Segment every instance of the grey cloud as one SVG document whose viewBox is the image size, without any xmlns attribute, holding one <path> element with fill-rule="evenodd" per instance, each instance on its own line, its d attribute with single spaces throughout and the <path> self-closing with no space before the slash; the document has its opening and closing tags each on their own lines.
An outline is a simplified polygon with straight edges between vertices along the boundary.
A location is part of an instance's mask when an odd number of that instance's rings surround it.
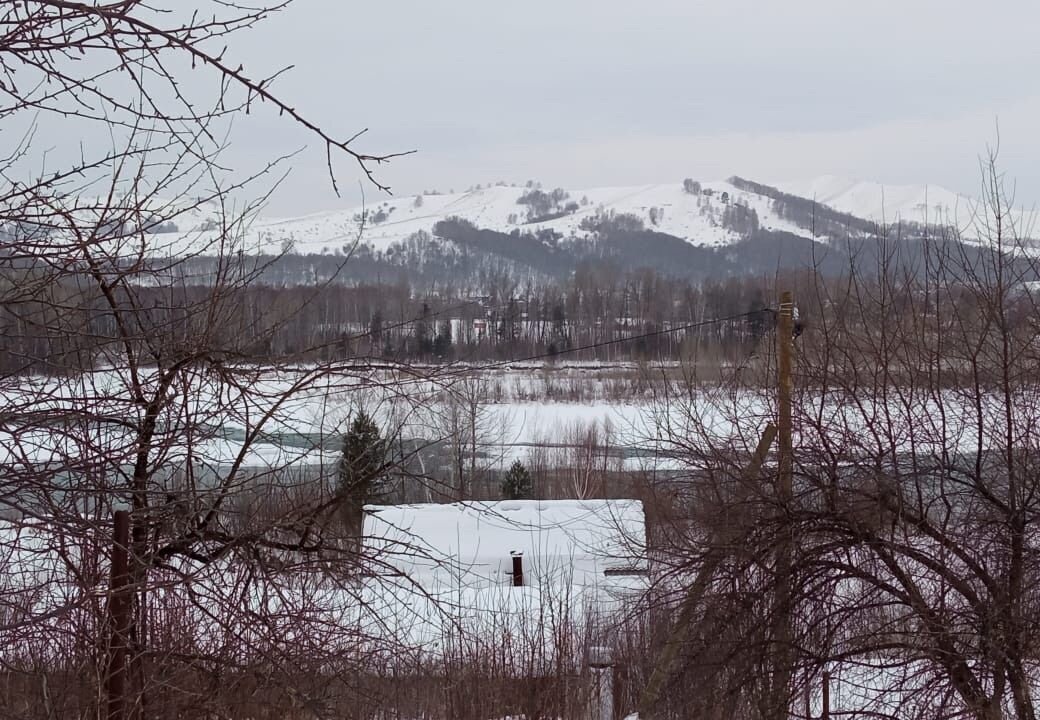
<svg viewBox="0 0 1040 720">
<path fill-rule="evenodd" d="M 297 106 L 344 135 L 370 126 L 363 147 L 376 151 L 417 148 L 420 154 L 396 161 L 380 173 L 401 193 L 536 176 L 552 184 L 604 184 L 674 180 L 701 170 L 772 175 L 850 174 L 890 182 L 929 182 L 968 192 L 975 186 L 975 157 L 993 137 L 993 120 L 1002 119 L 1008 173 L 1018 177 L 1020 195 L 1040 198 L 1039 142 L 1029 127 L 1040 97 L 1033 80 L 1040 67 L 1040 45 L 1034 41 L 1040 10 L 1036 2 L 900 1 L 851 2 L 815 0 L 703 2 L 606 0 L 502 2 L 458 0 L 430 3 L 395 0 L 299 0 L 257 29 L 236 39 L 228 52 L 258 76 L 290 64 L 296 67 L 277 86 Z M 322 149 L 313 146 L 294 160 L 294 172 L 272 201 L 273 213 L 312 211 L 356 201 L 356 190 L 338 201 L 329 190 Z M 296 149 L 308 141 L 300 131 L 261 113 L 237 122 L 227 162 L 245 169 L 271 154 Z M 342 165 L 345 181 L 357 177 L 353 167 Z"/>
</svg>

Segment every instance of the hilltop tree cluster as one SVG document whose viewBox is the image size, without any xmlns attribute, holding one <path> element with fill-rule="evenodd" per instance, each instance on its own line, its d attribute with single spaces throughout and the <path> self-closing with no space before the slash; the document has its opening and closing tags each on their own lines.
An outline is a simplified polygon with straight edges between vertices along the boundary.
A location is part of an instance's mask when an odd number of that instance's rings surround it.
<svg viewBox="0 0 1040 720">
<path fill-rule="evenodd" d="M 517 203 L 528 207 L 526 218 L 526 222 L 530 223 L 545 222 L 576 212 L 580 207 L 579 203 L 571 200 L 568 192 L 561 188 L 557 188 L 547 193 L 537 188 L 530 188 L 518 198 Z"/>
</svg>

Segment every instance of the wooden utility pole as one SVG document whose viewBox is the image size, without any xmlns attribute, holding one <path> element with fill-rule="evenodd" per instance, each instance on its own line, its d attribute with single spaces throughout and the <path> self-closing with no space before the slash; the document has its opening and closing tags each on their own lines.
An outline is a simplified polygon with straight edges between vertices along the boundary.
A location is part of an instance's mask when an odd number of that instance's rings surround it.
<svg viewBox="0 0 1040 720">
<path fill-rule="evenodd" d="M 791 605 L 792 601 L 791 575 L 793 539 L 787 514 L 793 495 L 792 386 L 792 346 L 794 330 L 793 311 L 794 306 L 791 292 L 783 291 L 780 298 L 776 338 L 778 366 L 778 476 L 777 497 L 780 507 L 782 525 L 777 545 L 776 574 L 777 589 L 775 601 L 775 642 L 772 685 L 777 720 L 786 720 L 789 716 L 790 690 L 793 670 Z"/>
<path fill-rule="evenodd" d="M 130 592 L 128 550 L 130 535 L 129 512 L 125 510 L 115 511 L 111 567 L 110 590 L 108 604 L 109 638 L 108 645 L 108 666 L 106 672 L 107 720 L 124 720 L 126 713 L 128 639 L 130 631 L 131 592 Z"/>
<path fill-rule="evenodd" d="M 778 318 L 777 341 L 778 367 L 778 438 L 780 499 L 784 502 L 790 501 L 792 494 L 793 465 L 792 434 L 792 346 L 794 329 L 792 293 L 784 291 L 781 296 Z"/>
<path fill-rule="evenodd" d="M 744 473 L 745 480 L 751 481 L 760 471 L 774 440 L 778 440 L 778 498 L 785 513 L 793 494 L 792 385 L 792 344 L 794 333 L 793 300 L 790 291 L 781 294 L 777 332 L 778 376 L 778 424 L 768 424 Z M 643 720 L 648 720 L 670 674 L 681 646 L 688 636 L 697 609 L 723 556 L 724 548 L 720 537 L 716 535 L 700 569 L 681 606 L 679 616 L 660 655 L 638 705 L 638 716 Z M 776 642 L 771 687 L 774 694 L 777 720 L 787 720 L 789 713 L 789 697 L 793 666 L 791 648 L 791 562 L 792 542 L 789 527 L 785 527 L 778 542 L 774 638 Z"/>
</svg>

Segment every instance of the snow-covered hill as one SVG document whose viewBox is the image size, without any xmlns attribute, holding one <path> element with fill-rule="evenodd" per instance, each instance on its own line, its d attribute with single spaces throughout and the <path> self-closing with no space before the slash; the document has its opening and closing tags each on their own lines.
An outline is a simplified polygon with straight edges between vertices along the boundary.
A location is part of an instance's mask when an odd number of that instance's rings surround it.
<svg viewBox="0 0 1040 720">
<path fill-rule="evenodd" d="M 725 245 L 740 239 L 740 235 L 723 227 L 721 217 L 725 207 L 722 195 L 727 194 L 727 203 L 740 202 L 755 210 L 763 228 L 802 232 L 797 226 L 778 217 L 771 211 L 771 199 L 760 195 L 739 191 L 726 181 L 702 183 L 702 193 L 687 193 L 681 183 L 570 190 L 564 203 L 576 203 L 578 208 L 562 217 L 540 222 L 528 222 L 528 206 L 518 202 L 530 189 L 523 187 L 495 186 L 454 194 L 425 195 L 417 202 L 416 197 L 405 197 L 382 201 L 367 207 L 291 218 L 259 220 L 252 229 L 262 246 L 275 249 L 290 241 L 297 252 L 323 252 L 352 242 L 357 238 L 362 211 L 366 212 L 366 222 L 362 235 L 363 241 L 381 250 L 419 231 L 429 232 L 437 221 L 456 216 L 469 221 L 478 227 L 508 233 L 515 229 L 528 233 L 550 228 L 566 236 L 582 234 L 582 221 L 600 214 L 631 214 L 641 218 L 648 229 L 682 238 L 699 245 L 712 246 Z M 384 212 L 387 219 L 375 221 Z M 651 219 L 652 208 L 656 222 Z"/>
<path fill-rule="evenodd" d="M 790 204 L 783 214 L 777 208 L 772 188 L 736 180 L 692 183 L 672 183 L 571 190 L 500 185 L 473 189 L 462 193 L 396 197 L 359 207 L 288 218 L 255 217 L 240 232 L 244 252 L 278 253 L 289 249 L 300 254 L 339 253 L 359 240 L 381 251 L 417 232 L 431 232 L 437 222 L 454 216 L 468 221 L 479 228 L 507 233 L 517 230 L 524 233 L 550 229 L 564 237 L 589 235 L 590 221 L 614 215 L 633 215 L 641 219 L 647 229 L 681 238 L 696 246 L 723 247 L 744 238 L 748 232 L 732 222 L 733 206 L 738 205 L 754 210 L 759 228 L 810 237 L 809 209 L 814 202 L 868 221 L 887 223 L 903 221 L 954 226 L 972 238 L 972 213 L 978 208 L 975 202 L 946 189 L 932 186 L 893 186 L 826 176 L 809 181 L 780 183 L 775 189 L 804 199 L 795 213 Z M 217 217 L 208 217 L 205 211 L 195 210 L 176 221 L 178 231 L 149 238 L 149 253 L 163 255 L 198 252 L 220 234 L 212 229 Z"/>
<path fill-rule="evenodd" d="M 837 210 L 864 219 L 887 223 L 902 221 L 960 226 L 969 220 L 977 204 L 974 200 L 941 187 L 922 185 L 886 185 L 881 183 L 826 175 L 808 181 L 776 183 L 776 187 L 784 192 L 813 200 Z"/>
</svg>

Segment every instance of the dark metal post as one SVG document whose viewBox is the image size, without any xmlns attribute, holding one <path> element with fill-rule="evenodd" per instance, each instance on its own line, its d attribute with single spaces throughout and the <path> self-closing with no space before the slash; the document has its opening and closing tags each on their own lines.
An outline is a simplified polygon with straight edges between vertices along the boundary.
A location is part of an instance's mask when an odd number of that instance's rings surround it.
<svg viewBox="0 0 1040 720">
<path fill-rule="evenodd" d="M 589 714 L 590 720 L 613 720 L 614 716 L 613 657 L 611 648 L 604 646 L 591 646 L 589 650 L 589 658 L 588 662 L 592 682 Z"/>
<path fill-rule="evenodd" d="M 519 587 L 524 585 L 523 565 L 523 556 L 519 553 L 512 553 L 512 585 L 515 587 Z"/>
<path fill-rule="evenodd" d="M 127 664 L 131 601 L 128 554 L 130 524 L 128 510 L 115 511 L 108 615 L 110 630 L 106 679 L 106 691 L 108 703 L 107 720 L 124 720 L 126 708 Z"/>
<path fill-rule="evenodd" d="M 812 689 L 811 676 L 806 679 L 803 696 L 804 706 L 804 717 L 808 720 L 812 720 Z"/>
<path fill-rule="evenodd" d="M 822 674 L 823 681 L 822 690 L 822 703 L 821 720 L 830 720 L 830 672 L 824 671 Z"/>
</svg>

